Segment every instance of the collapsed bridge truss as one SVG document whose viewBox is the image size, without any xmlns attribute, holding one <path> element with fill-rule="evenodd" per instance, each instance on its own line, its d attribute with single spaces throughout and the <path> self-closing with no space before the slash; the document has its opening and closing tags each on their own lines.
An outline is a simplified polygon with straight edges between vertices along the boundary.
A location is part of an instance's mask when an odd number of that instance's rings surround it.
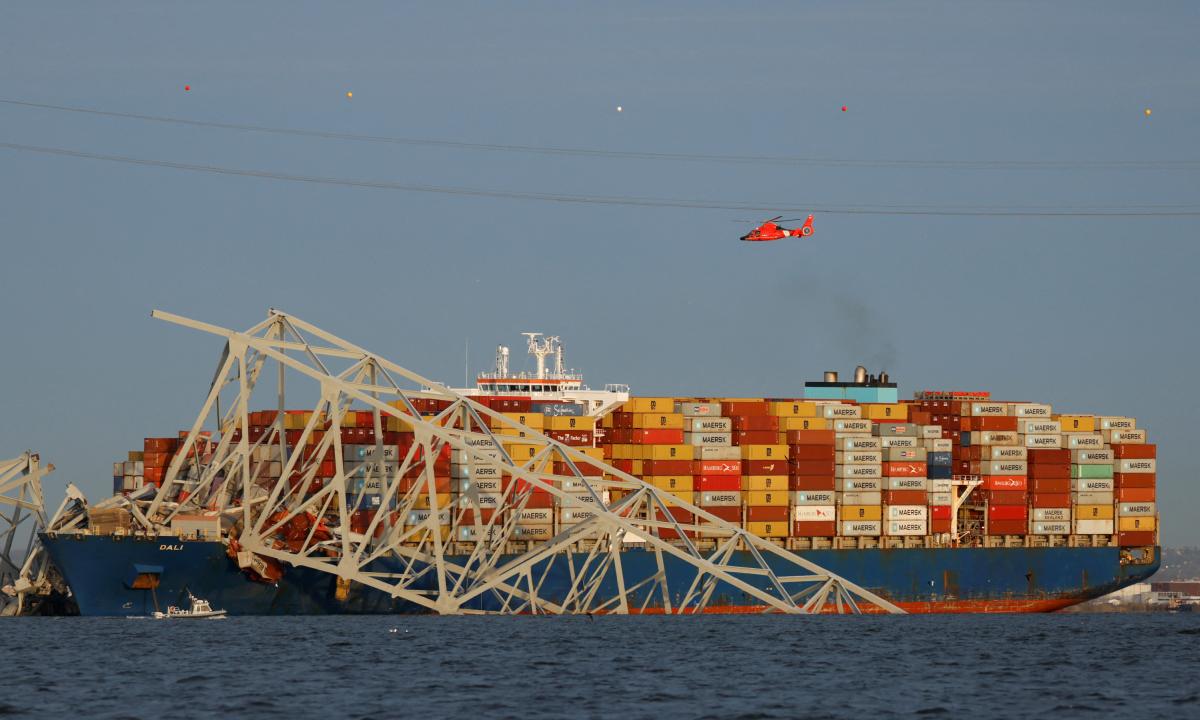
<svg viewBox="0 0 1200 720">
<path fill-rule="evenodd" d="M 166 533 L 177 518 L 219 514 L 231 555 L 249 575 L 270 581 L 298 567 L 334 575 L 339 599 L 366 592 L 382 594 L 415 610 L 442 613 L 699 613 L 719 608 L 722 596 L 741 595 L 743 605 L 784 613 L 875 611 L 903 612 L 887 600 L 677 497 L 291 315 L 271 309 L 264 321 L 242 333 L 155 310 L 156 318 L 219 336 L 225 344 L 211 388 L 195 421 L 174 454 L 157 493 L 115 498 L 147 532 Z M 550 498 L 561 513 L 551 536 L 530 540 L 519 521 L 533 497 Z M 350 412 L 357 421 L 369 412 L 373 448 L 357 446 L 368 462 L 349 462 L 343 436 Z M 297 375 L 315 384 L 313 411 L 297 416 L 286 412 L 289 379 Z M 265 395 L 276 408 L 267 427 L 253 427 L 252 398 Z M 450 481 L 459 492 L 448 506 L 446 477 L 435 468 L 448 457 L 460 471 Z M 478 477 L 502 477 L 500 495 L 479 492 Z M 403 428 L 405 443 L 384 444 L 385 428 Z M 278 478 L 264 470 L 278 461 Z"/>
<path fill-rule="evenodd" d="M 0 461 L 0 615 L 32 614 L 43 610 L 48 599 L 60 600 L 66 596 L 66 589 L 58 573 L 51 565 L 37 535 L 48 526 L 41 480 L 55 470 L 53 465 L 43 465 L 37 453 L 27 451 L 19 457 Z M 69 497 L 59 509 L 58 515 L 69 502 Z"/>
</svg>

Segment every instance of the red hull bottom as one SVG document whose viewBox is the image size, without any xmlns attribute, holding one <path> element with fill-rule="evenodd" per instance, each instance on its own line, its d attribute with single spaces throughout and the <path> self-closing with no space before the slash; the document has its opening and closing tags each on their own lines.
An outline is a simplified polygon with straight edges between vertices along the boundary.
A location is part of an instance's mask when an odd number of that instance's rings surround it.
<svg viewBox="0 0 1200 720">
<path fill-rule="evenodd" d="M 931 602 L 901 602 L 895 604 L 908 614 L 1019 613 L 1050 613 L 1086 601 L 1086 597 L 1082 599 L 1021 599 L 999 600 L 950 600 Z M 711 606 L 705 610 L 703 614 L 760 614 L 772 611 L 769 607 L 746 605 L 727 605 L 723 606 Z M 858 606 L 864 614 L 887 614 L 882 608 L 860 600 Z M 640 611 L 631 609 L 632 614 L 666 614 L 661 608 L 648 608 Z M 823 610 L 824 614 L 837 614 L 836 606 L 831 603 Z"/>
</svg>

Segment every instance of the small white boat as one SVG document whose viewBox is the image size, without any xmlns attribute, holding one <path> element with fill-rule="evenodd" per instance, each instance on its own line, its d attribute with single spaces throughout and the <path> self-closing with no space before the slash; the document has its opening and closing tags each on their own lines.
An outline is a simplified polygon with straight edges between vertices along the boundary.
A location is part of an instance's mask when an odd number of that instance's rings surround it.
<svg viewBox="0 0 1200 720">
<path fill-rule="evenodd" d="M 177 606 L 168 606 L 166 613 L 157 611 L 152 614 L 155 619 L 220 619 L 226 617 L 226 611 L 222 609 L 213 609 L 209 602 L 193 595 L 189 591 L 190 608 L 185 610 Z"/>
</svg>

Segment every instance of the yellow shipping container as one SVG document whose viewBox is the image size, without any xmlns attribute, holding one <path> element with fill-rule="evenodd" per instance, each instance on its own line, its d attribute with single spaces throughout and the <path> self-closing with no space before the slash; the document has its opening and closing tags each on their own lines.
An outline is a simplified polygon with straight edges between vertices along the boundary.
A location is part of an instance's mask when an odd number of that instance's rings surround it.
<svg viewBox="0 0 1200 720">
<path fill-rule="evenodd" d="M 751 491 L 746 494 L 746 504 L 753 506 L 788 506 L 788 492 L 785 484 L 781 490 L 765 491 Z"/>
<path fill-rule="evenodd" d="M 553 430 L 593 430 L 595 427 L 595 417 L 589 416 L 577 417 L 579 416 L 544 416 L 544 421 L 543 428 Z"/>
<path fill-rule="evenodd" d="M 785 432 L 791 430 L 824 430 L 829 428 L 829 421 L 823 418 L 811 417 L 781 417 L 779 426 L 780 430 Z"/>
<path fill-rule="evenodd" d="M 675 399 L 666 397 L 644 397 L 640 398 L 632 398 L 624 403 L 620 409 L 624 412 L 635 413 L 673 413 L 675 405 Z"/>
<path fill-rule="evenodd" d="M 669 460 L 673 459 L 682 460 L 693 460 L 693 446 L 689 445 L 646 445 L 640 447 L 645 451 L 641 459 L 660 460 Z"/>
<path fill-rule="evenodd" d="M 632 466 L 630 474 L 639 477 L 643 477 L 643 460 L 639 459 L 633 459 Z"/>
<path fill-rule="evenodd" d="M 876 420 L 884 420 L 907 421 L 909 405 L 896 403 L 897 404 L 874 403 L 872 404 L 863 404 L 863 417 L 867 419 Z"/>
<path fill-rule="evenodd" d="M 690 492 L 693 488 L 693 480 L 691 476 L 646 476 L 641 479 L 659 489 L 673 492 L 682 491 L 686 491 Z"/>
<path fill-rule="evenodd" d="M 741 445 L 741 458 L 751 460 L 780 460 L 787 459 L 788 455 L 788 447 L 785 443 L 775 445 Z"/>
<path fill-rule="evenodd" d="M 515 426 L 503 425 L 492 429 L 494 434 L 506 437 L 529 438 L 536 437 L 533 434 L 536 430 L 525 431 Z"/>
<path fill-rule="evenodd" d="M 411 423 L 406 419 L 390 416 L 384 416 L 384 430 L 391 432 L 409 432 L 413 431 L 415 421 Z"/>
<path fill-rule="evenodd" d="M 1156 518 L 1153 516 L 1125 516 L 1118 519 L 1118 530 L 1123 532 L 1128 531 L 1151 531 L 1156 529 Z"/>
<path fill-rule="evenodd" d="M 784 475 L 770 475 L 768 476 L 744 476 L 742 482 L 743 490 L 754 491 L 786 491 L 788 488 L 788 476 Z"/>
<path fill-rule="evenodd" d="M 543 429 L 545 416 L 541 414 L 531 413 L 501 413 L 504 417 L 511 421 L 520 423 L 532 429 L 539 430 Z"/>
<path fill-rule="evenodd" d="M 622 460 L 635 459 L 634 446 L 630 444 L 614 444 L 610 446 L 611 450 L 611 458 L 615 460 Z"/>
<path fill-rule="evenodd" d="M 1061 430 L 1064 432 L 1095 432 L 1096 418 L 1093 416 L 1071 415 L 1060 415 L 1055 418 L 1061 422 Z"/>
<path fill-rule="evenodd" d="M 770 403 L 770 414 L 775 416 L 797 418 L 816 418 L 817 404 L 810 401 L 795 401 L 791 402 L 781 401 L 774 401 Z"/>
<path fill-rule="evenodd" d="M 674 413 L 639 413 L 633 415 L 633 425 L 635 429 L 683 429 L 683 415 Z"/>
<path fill-rule="evenodd" d="M 678 506 L 683 503 L 694 504 L 694 492 L 689 490 L 682 490 L 680 491 L 671 491 L 664 499 L 668 506 Z M 680 502 L 671 502 L 676 499 Z"/>
<path fill-rule="evenodd" d="M 402 544 L 409 545 L 415 545 L 432 538 L 429 529 L 422 526 L 422 528 L 408 535 Z M 438 529 L 442 541 L 447 542 L 453 539 L 453 528 L 449 525 L 439 525 Z M 463 537 L 464 541 L 470 539 L 469 537 Z"/>
<path fill-rule="evenodd" d="M 1075 520 L 1108 519 L 1114 519 L 1114 505 L 1077 505 L 1075 508 Z"/>
<path fill-rule="evenodd" d="M 573 449 L 591 458 L 602 461 L 604 460 L 604 452 L 603 448 L 597 447 L 576 447 L 571 449 Z"/>
<path fill-rule="evenodd" d="M 779 522 L 748 522 L 745 527 L 748 532 L 759 537 L 787 537 L 789 533 L 789 523 L 784 520 Z"/>
<path fill-rule="evenodd" d="M 518 461 L 522 462 L 527 461 L 535 456 L 544 449 L 544 445 L 515 443 L 503 443 L 504 449 L 514 461 Z"/>
<path fill-rule="evenodd" d="M 128 461 L 133 462 L 139 462 L 144 461 L 144 451 L 128 451 Z"/>
<path fill-rule="evenodd" d="M 882 517 L 882 510 L 881 506 L 875 505 L 845 505 L 840 507 L 840 520 L 845 521 L 861 520 L 874 521 L 879 521 Z"/>
<path fill-rule="evenodd" d="M 439 494 L 435 496 L 437 508 L 447 508 L 451 506 L 453 496 L 449 493 Z M 429 497 L 428 493 L 419 493 L 413 506 L 415 509 L 430 509 Z"/>
</svg>

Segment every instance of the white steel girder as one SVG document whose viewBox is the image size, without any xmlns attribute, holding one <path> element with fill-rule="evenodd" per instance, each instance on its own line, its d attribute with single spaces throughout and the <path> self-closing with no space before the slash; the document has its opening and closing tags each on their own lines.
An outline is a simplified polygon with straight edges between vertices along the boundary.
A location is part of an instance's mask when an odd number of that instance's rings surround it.
<svg viewBox="0 0 1200 720">
<path fill-rule="evenodd" d="M 34 599 L 49 594 L 58 580 L 37 535 L 48 526 L 41 479 L 55 470 L 53 465 L 42 466 L 39 454 L 27 451 L 18 457 L 8 460 L 0 460 L 0 592 L 0 615 L 23 614 Z"/>
<path fill-rule="evenodd" d="M 122 499 L 144 531 L 164 533 L 179 515 L 219 514 L 225 523 L 231 556 L 253 577 L 277 580 L 291 565 L 336 575 L 338 598 L 348 597 L 354 585 L 436 613 L 700 613 L 721 604 L 718 594 L 741 593 L 738 605 L 785 613 L 860 612 L 860 602 L 887 613 L 904 612 L 885 599 L 698 507 L 299 319 L 272 309 L 265 320 L 242 333 L 155 310 L 153 317 L 222 337 L 226 342 L 209 393 L 153 497 Z M 554 537 L 526 540 L 528 528 L 519 522 L 536 490 L 559 510 L 576 510 L 577 522 L 554 522 Z M 363 462 L 347 466 L 341 433 L 350 407 L 371 412 L 374 445 Z M 316 383 L 316 405 L 300 427 L 287 428 L 286 377 L 296 374 Z M 270 426 L 251 428 L 251 398 L 269 364 L 277 367 L 273 398 L 278 410 Z M 447 490 L 434 471 L 437 459 L 449 455 L 465 477 L 451 479 L 462 491 L 450 507 L 437 507 Z M 398 446 L 390 459 L 383 443 L 384 427 L 400 427 L 412 433 L 412 443 Z M 487 475 L 501 477 L 501 494 L 481 493 L 475 479 Z M 415 405 L 425 398 L 449 403 L 434 415 L 422 416 Z M 503 445 L 516 441 L 530 457 L 511 458 Z M 318 477 L 322 462 L 332 460 L 332 479 Z M 278 479 L 264 473 L 269 461 L 282 464 Z M 699 534 L 712 549 L 703 553 L 691 536 Z M 672 509 L 695 521 L 677 521 Z M 363 504 L 379 497 L 378 507 Z"/>
</svg>

